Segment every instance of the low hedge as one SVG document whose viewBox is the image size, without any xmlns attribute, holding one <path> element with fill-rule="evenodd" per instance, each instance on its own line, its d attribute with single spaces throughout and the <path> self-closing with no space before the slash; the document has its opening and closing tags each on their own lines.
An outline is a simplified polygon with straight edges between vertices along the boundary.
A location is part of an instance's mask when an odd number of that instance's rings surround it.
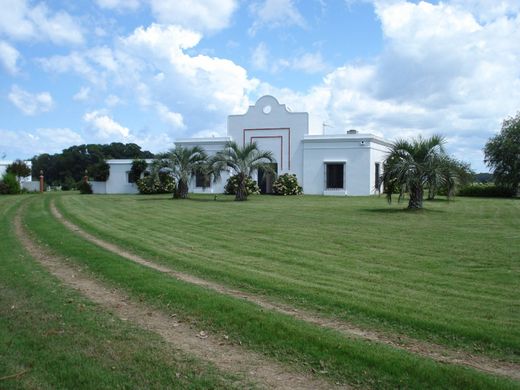
<svg viewBox="0 0 520 390">
<path fill-rule="evenodd" d="M 459 189 L 458 196 L 476 197 L 512 197 L 515 195 L 515 191 L 510 188 L 494 185 L 496 184 L 484 183 L 477 184 L 473 184 L 465 186 Z"/>
</svg>

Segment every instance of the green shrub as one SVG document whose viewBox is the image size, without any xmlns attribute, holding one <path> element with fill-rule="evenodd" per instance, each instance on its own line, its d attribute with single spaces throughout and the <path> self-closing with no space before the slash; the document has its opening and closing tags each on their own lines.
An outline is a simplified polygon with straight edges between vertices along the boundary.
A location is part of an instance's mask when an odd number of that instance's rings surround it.
<svg viewBox="0 0 520 390">
<path fill-rule="evenodd" d="M 89 172 L 91 177 L 96 181 L 100 181 L 104 182 L 108 180 L 110 173 L 110 167 L 108 163 L 104 161 L 101 161 L 89 167 L 88 172 Z"/>
<path fill-rule="evenodd" d="M 226 184 L 224 188 L 224 193 L 230 195 L 235 195 L 239 185 L 238 175 L 233 175 L 228 179 Z M 247 195 L 256 194 L 260 194 L 260 189 L 256 181 L 255 181 L 249 176 L 246 180 L 246 187 Z"/>
<path fill-rule="evenodd" d="M 134 159 L 132 163 L 130 173 L 129 172 L 130 177 L 129 178 L 131 183 L 137 183 L 140 178 L 142 173 L 145 172 L 148 166 L 147 162 L 143 159 Z"/>
<path fill-rule="evenodd" d="M 21 189 L 20 184 L 17 179 L 16 175 L 12 173 L 8 173 L 4 174 L 1 181 L 0 182 L 0 194 L 17 194 L 21 193 Z"/>
<path fill-rule="evenodd" d="M 81 195 L 82 194 L 91 194 L 93 193 L 91 184 L 89 182 L 85 181 L 80 181 L 82 182 L 78 183 L 77 187 L 79 190 Z"/>
<path fill-rule="evenodd" d="M 157 173 L 146 176 L 142 179 L 138 179 L 136 183 L 139 191 L 142 194 L 157 194 L 172 193 L 175 189 L 175 181 L 170 175 L 166 174 Z"/>
<path fill-rule="evenodd" d="M 459 191 L 459 196 L 478 197 L 512 197 L 516 194 L 511 188 L 503 187 L 488 183 L 479 183 L 477 184 L 473 184 L 462 187 Z"/>
<path fill-rule="evenodd" d="M 297 178 L 295 174 L 290 174 L 286 173 L 281 175 L 274 181 L 273 186 L 273 190 L 275 194 L 287 196 L 288 195 L 299 195 L 303 194 L 303 189 L 298 183 Z"/>
</svg>

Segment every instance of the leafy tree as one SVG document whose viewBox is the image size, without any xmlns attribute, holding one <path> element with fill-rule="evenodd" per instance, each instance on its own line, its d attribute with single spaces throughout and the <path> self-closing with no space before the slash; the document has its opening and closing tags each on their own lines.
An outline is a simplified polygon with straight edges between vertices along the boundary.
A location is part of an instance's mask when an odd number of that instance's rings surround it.
<svg viewBox="0 0 520 390">
<path fill-rule="evenodd" d="M 409 198 L 408 209 L 421 209 L 423 206 L 423 189 L 431 181 L 435 171 L 439 165 L 441 159 L 445 155 L 443 145 L 445 141 L 441 136 L 435 135 L 426 139 L 419 137 L 411 141 L 405 140 L 398 140 L 392 144 L 391 148 L 384 165 L 382 180 L 386 195 L 388 200 L 391 201 L 392 195 L 395 191 L 399 191 L 400 195 L 400 200 L 404 193 L 409 193 Z"/>
<path fill-rule="evenodd" d="M 53 185 L 61 185 L 68 182 L 79 182 L 84 175 L 85 169 L 95 178 L 108 178 L 107 171 L 107 166 L 103 164 L 105 160 L 114 158 L 119 159 L 123 158 L 130 159 L 134 159 L 153 158 L 153 154 L 148 151 L 142 151 L 140 147 L 133 143 L 126 144 L 120 143 L 113 143 L 109 144 L 87 144 L 72 146 L 62 151 L 61 153 L 52 155 L 48 154 L 43 154 L 33 157 L 32 161 L 33 171 L 33 176 L 38 177 L 43 170 L 47 182 Z"/>
<path fill-rule="evenodd" d="M 159 170 L 159 173 L 164 172 L 169 172 L 174 179 L 176 184 L 173 196 L 176 198 L 186 199 L 188 195 L 189 186 L 189 182 L 192 176 L 198 173 L 207 171 L 207 165 L 208 157 L 204 149 L 198 146 L 190 147 L 177 146 L 168 152 L 163 154 L 158 155 L 158 158 L 154 165 L 158 165 L 164 167 Z"/>
<path fill-rule="evenodd" d="M 500 133 L 491 138 L 486 144 L 484 150 L 486 164 L 492 169 L 495 182 L 498 186 L 504 186 L 510 188 L 515 192 L 519 192 L 520 178 L 520 112 L 518 112 L 515 117 L 508 118 L 503 121 L 502 127 Z"/>
<path fill-rule="evenodd" d="M 233 140 L 226 143 L 224 150 L 217 153 L 211 160 L 210 165 L 215 176 L 215 179 L 219 177 L 221 172 L 230 167 L 238 177 L 239 181 L 239 185 L 236 192 L 235 201 L 242 201 L 247 200 L 248 193 L 246 187 L 246 182 L 253 172 L 259 169 L 263 169 L 268 172 L 273 172 L 271 164 L 275 161 L 271 152 L 267 151 L 260 151 L 256 143 L 252 143 L 248 144 L 243 147 L 238 146 Z"/>
<path fill-rule="evenodd" d="M 18 159 L 14 161 L 14 162 L 7 166 L 6 171 L 8 173 L 14 174 L 19 181 L 21 177 L 22 178 L 31 175 L 31 168 L 23 161 Z"/>
</svg>

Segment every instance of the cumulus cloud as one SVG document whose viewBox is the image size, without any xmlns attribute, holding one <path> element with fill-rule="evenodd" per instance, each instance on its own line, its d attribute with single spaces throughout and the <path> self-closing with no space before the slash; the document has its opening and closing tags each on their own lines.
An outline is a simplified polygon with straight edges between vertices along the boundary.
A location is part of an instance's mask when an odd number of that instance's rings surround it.
<svg viewBox="0 0 520 390">
<path fill-rule="evenodd" d="M 217 31 L 227 27 L 230 23 L 233 14 L 237 8 L 238 4 L 237 0 L 150 0 L 150 5 L 153 13 L 159 23 L 179 25 L 187 29 L 203 32 L 208 32 Z"/>
<path fill-rule="evenodd" d="M 133 10 L 137 9 L 140 5 L 139 0 L 96 0 L 97 5 L 101 8 L 105 9 L 128 10 Z"/>
<path fill-rule="evenodd" d="M 265 1 L 253 3 L 250 7 L 250 11 L 254 19 L 255 19 L 253 25 L 249 28 L 249 33 L 253 35 L 261 28 L 278 28 L 284 26 L 291 26 L 306 27 L 306 22 L 302 15 L 297 8 L 292 0 L 265 0 Z"/>
<path fill-rule="evenodd" d="M 260 42 L 252 52 L 251 63 L 254 69 L 276 73 L 289 69 L 295 71 L 301 71 L 309 74 L 322 72 L 330 68 L 323 59 L 321 53 L 317 52 L 313 53 L 304 53 L 298 56 L 293 56 L 290 58 L 273 58 L 267 46 L 264 42 Z"/>
<path fill-rule="evenodd" d="M 43 2 L 31 7 L 26 0 L 9 1 L 11 0 L 0 0 L 0 7 L 2 11 L 0 14 L 0 32 L 14 39 L 21 40 L 30 40 L 49 41 L 56 44 L 80 44 L 84 42 L 82 30 L 78 22 L 65 11 L 53 12 Z"/>
<path fill-rule="evenodd" d="M 325 76 L 322 83 L 302 94 L 262 84 L 263 91 L 274 93 L 296 110 L 307 110 L 319 117 L 312 122 L 311 132 L 320 133 L 323 121 L 332 124 L 336 132 L 351 128 L 372 132 L 390 139 L 402 137 L 440 133 L 448 137 L 450 150 L 459 158 L 471 161 L 474 166 L 484 170 L 481 150 L 485 142 L 499 127 L 502 119 L 515 113 L 520 108 L 520 74 L 518 66 L 520 62 L 520 15 L 508 13 L 514 8 L 505 7 L 506 13 L 498 16 L 495 8 L 488 12 L 482 11 L 477 15 L 459 6 L 460 2 L 432 4 L 424 2 L 414 3 L 400 1 L 375 1 L 375 11 L 380 20 L 385 40 L 385 50 L 370 63 L 347 64 L 334 70 Z M 475 4 L 485 2 L 474 0 Z"/>
<path fill-rule="evenodd" d="M 0 40 L 0 62 L 7 72 L 13 75 L 18 73 L 19 69 L 17 64 L 20 54 L 15 48 L 8 43 L 4 41 Z"/>
<path fill-rule="evenodd" d="M 5 151 L 7 159 L 25 158 L 29 158 L 37 154 L 46 153 L 56 153 L 75 144 L 82 144 L 84 141 L 80 134 L 68 128 L 39 128 L 34 131 L 17 131 L 0 129 L 0 151 Z"/>
<path fill-rule="evenodd" d="M 115 139 L 119 140 L 128 138 L 130 134 L 130 130 L 118 123 L 106 114 L 100 111 L 94 111 L 86 113 L 83 117 L 84 121 L 91 125 L 96 132 L 97 137 L 103 140 L 111 140 Z"/>
<path fill-rule="evenodd" d="M 53 108 L 54 103 L 51 94 L 48 92 L 35 93 L 35 94 L 29 92 L 22 89 L 16 85 L 13 85 L 8 96 L 9 100 L 24 114 L 30 116 L 49 111 Z"/>
<path fill-rule="evenodd" d="M 84 101 L 88 99 L 90 94 L 90 87 L 81 87 L 79 91 L 73 96 L 73 100 L 78 101 Z"/>
</svg>

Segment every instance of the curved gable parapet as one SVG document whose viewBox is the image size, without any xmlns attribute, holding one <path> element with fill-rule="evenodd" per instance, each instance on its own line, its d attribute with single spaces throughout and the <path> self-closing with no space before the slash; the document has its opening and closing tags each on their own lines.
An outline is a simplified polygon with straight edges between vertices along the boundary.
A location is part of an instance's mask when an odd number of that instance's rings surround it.
<svg viewBox="0 0 520 390">
<path fill-rule="evenodd" d="M 270 95 L 264 95 L 257 100 L 255 104 L 250 106 L 245 114 L 238 114 L 241 115 L 247 115 L 255 112 L 262 113 L 268 115 L 275 113 L 287 113 L 292 114 L 293 112 L 284 104 L 280 104 L 274 96 Z"/>
</svg>

